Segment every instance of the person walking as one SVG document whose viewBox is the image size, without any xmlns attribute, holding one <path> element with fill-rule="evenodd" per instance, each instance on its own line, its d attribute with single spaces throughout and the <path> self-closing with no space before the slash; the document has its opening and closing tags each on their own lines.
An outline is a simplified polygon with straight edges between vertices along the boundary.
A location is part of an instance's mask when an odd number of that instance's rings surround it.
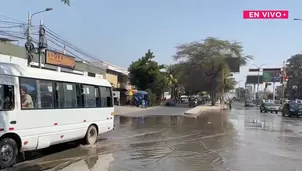
<svg viewBox="0 0 302 171">
<path fill-rule="evenodd" d="M 228 103 L 229 106 L 230 111 L 232 108 L 232 102 L 233 101 L 229 100 L 229 105 Z"/>
</svg>

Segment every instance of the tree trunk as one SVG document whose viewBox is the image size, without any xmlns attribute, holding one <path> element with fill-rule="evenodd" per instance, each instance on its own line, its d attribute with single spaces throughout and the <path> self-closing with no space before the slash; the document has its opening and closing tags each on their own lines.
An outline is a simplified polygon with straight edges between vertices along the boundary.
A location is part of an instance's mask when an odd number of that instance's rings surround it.
<svg viewBox="0 0 302 171">
<path fill-rule="evenodd" d="M 213 78 L 212 80 L 211 87 L 211 105 L 214 106 L 215 106 L 216 102 L 216 98 L 215 85 L 214 87 L 215 82 Z"/>
<path fill-rule="evenodd" d="M 211 90 L 211 105 L 214 106 L 215 106 L 216 100 L 215 91 L 213 90 Z"/>
</svg>

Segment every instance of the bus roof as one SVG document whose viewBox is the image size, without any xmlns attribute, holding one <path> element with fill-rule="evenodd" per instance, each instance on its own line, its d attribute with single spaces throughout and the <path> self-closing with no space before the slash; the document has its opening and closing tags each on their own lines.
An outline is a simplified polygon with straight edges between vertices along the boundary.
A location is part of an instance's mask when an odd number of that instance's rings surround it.
<svg viewBox="0 0 302 171">
<path fill-rule="evenodd" d="M 101 79 L 93 77 L 79 75 L 61 72 L 43 69 L 35 68 L 24 66 L 16 65 L 18 64 L 6 63 L 0 62 L 0 75 L 15 76 L 25 77 L 32 78 L 50 80 L 60 81 L 64 81 L 78 83 L 90 84 L 104 86 L 111 87 L 111 86 L 110 82 L 105 79 Z"/>
</svg>

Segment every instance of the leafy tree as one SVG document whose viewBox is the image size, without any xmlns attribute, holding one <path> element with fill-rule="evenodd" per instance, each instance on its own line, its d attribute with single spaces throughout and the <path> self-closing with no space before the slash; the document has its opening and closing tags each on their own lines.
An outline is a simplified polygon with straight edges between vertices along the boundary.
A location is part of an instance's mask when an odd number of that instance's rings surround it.
<svg viewBox="0 0 302 171">
<path fill-rule="evenodd" d="M 176 66 L 174 65 L 167 65 L 166 68 L 166 72 L 169 88 L 170 88 L 171 96 L 172 99 L 176 99 L 178 92 L 178 84 L 177 73 L 178 75 L 176 68 Z"/>
<path fill-rule="evenodd" d="M 138 89 L 143 90 L 149 90 L 154 94 L 157 99 L 158 100 L 159 100 L 162 94 L 167 87 L 168 85 L 168 81 L 166 76 L 165 73 L 161 72 L 161 70 L 165 67 L 164 65 L 160 65 L 155 61 L 154 60 L 155 56 L 153 54 L 149 49 L 148 52 L 142 57 L 136 61 L 132 62 L 128 69 L 130 77 L 129 79 L 131 84 L 136 86 Z"/>
<path fill-rule="evenodd" d="M 297 54 L 295 55 L 294 55 L 290 58 L 287 60 L 286 71 L 287 74 L 289 78 L 287 84 L 286 93 L 284 94 L 288 94 L 290 99 L 298 99 L 302 98 L 302 54 Z"/>
<path fill-rule="evenodd" d="M 209 91 L 212 99 L 212 105 L 215 105 L 216 93 L 217 91 L 221 90 L 222 80 L 222 71 L 226 74 L 225 77 L 226 80 L 230 79 L 229 74 L 230 72 L 226 60 L 228 58 L 239 58 L 240 62 L 240 65 L 245 65 L 248 60 L 253 58 L 250 56 L 245 56 L 243 53 L 243 46 L 238 42 L 232 42 L 225 40 L 221 40 L 211 37 L 210 37 L 201 42 L 196 41 L 189 43 L 184 44 L 177 46 L 177 52 L 173 57 L 175 61 L 181 61 L 181 68 L 184 74 L 182 79 L 180 78 L 186 86 L 193 93 L 204 91 Z M 228 87 L 223 88 L 233 88 L 229 84 Z M 235 82 L 228 82 L 231 83 Z"/>
</svg>

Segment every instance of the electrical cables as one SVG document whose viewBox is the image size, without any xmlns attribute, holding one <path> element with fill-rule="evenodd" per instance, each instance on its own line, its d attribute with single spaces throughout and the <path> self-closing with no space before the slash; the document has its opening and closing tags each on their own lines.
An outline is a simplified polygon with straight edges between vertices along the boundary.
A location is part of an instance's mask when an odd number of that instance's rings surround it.
<svg viewBox="0 0 302 171">
<path fill-rule="evenodd" d="M 64 50 L 66 53 L 71 55 L 90 64 L 91 65 L 96 67 L 100 69 L 103 69 L 99 64 L 103 62 L 101 61 L 86 51 L 79 47 L 73 44 L 56 33 L 46 26 L 44 24 L 43 26 L 46 31 L 46 32 L 45 36 L 48 43 L 48 49 L 51 49 L 59 52 Z M 8 38 L 18 39 L 22 40 L 26 40 L 27 38 L 27 34 L 28 24 L 19 20 L 3 15 L 0 14 L 0 36 L 4 36 Z M 31 34 L 32 42 L 35 44 L 39 44 L 39 26 L 35 25 L 31 25 L 31 31 L 30 36 Z M 57 50 L 60 49 L 62 50 Z"/>
</svg>

